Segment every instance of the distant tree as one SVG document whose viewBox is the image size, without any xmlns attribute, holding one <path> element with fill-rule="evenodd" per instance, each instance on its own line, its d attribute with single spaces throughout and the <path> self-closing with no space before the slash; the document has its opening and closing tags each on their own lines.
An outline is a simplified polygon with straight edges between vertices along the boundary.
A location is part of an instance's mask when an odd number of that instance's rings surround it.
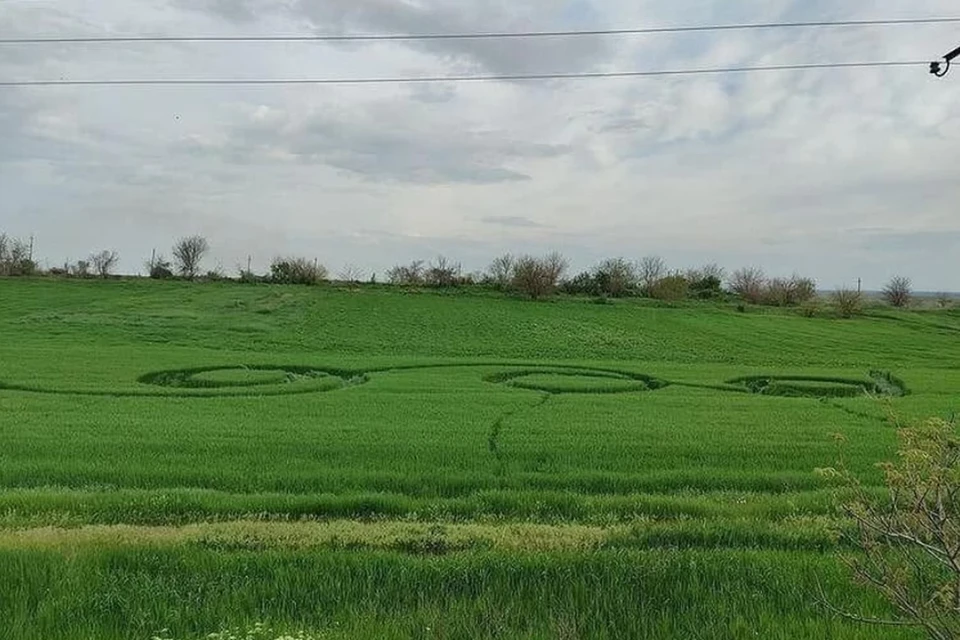
<svg viewBox="0 0 960 640">
<path fill-rule="evenodd" d="M 795 275 L 790 278 L 773 278 L 767 281 L 764 287 L 762 298 L 764 304 L 783 307 L 800 305 L 810 300 L 816 296 L 816 285 L 813 280 Z"/>
<path fill-rule="evenodd" d="M 821 590 L 820 602 L 833 612 L 867 624 L 909 626 L 923 630 L 930 639 L 939 640 L 960 639 L 960 444 L 955 423 L 933 418 L 925 423 L 899 429 L 898 461 L 880 465 L 885 478 L 883 498 L 865 490 L 857 478 L 841 462 L 838 468 L 822 470 L 826 476 L 840 479 L 845 489 L 854 496 L 842 508 L 856 526 L 856 534 L 845 536 L 860 553 L 842 558 L 858 584 L 872 588 L 888 600 L 899 615 L 893 620 L 879 620 L 842 610 L 831 604 Z"/>
<path fill-rule="evenodd" d="M 200 273 L 200 266 L 203 258 L 209 250 L 209 245 L 207 240 L 202 236 L 197 235 L 183 238 L 176 242 L 172 250 L 178 273 L 183 277 L 189 279 L 195 279 Z"/>
<path fill-rule="evenodd" d="M 936 295 L 936 300 L 938 308 L 942 309 L 946 309 L 952 307 L 954 302 L 953 298 L 947 292 L 941 292 Z"/>
<path fill-rule="evenodd" d="M 30 243 L 10 237 L 5 234 L 0 234 L 0 276 L 27 276 L 34 275 L 37 271 L 37 264 L 32 260 Z"/>
<path fill-rule="evenodd" d="M 460 263 L 453 263 L 443 256 L 440 256 L 428 266 L 424 274 L 424 282 L 427 286 L 439 288 L 445 288 L 454 286 L 458 284 L 462 270 Z"/>
<path fill-rule="evenodd" d="M 912 292 L 912 283 L 910 279 L 902 276 L 895 276 L 887 283 L 882 292 L 885 300 L 892 306 L 898 308 L 906 307 L 910 304 Z"/>
<path fill-rule="evenodd" d="M 636 271 L 641 294 L 651 298 L 651 292 L 658 281 L 666 275 L 666 265 L 663 259 L 658 256 L 648 256 L 641 259 L 637 265 Z"/>
<path fill-rule="evenodd" d="M 613 297 L 622 297 L 634 291 L 637 285 L 637 274 L 635 265 L 623 258 L 611 258 L 603 261 L 594 269 L 593 278 L 601 293 Z"/>
<path fill-rule="evenodd" d="M 716 279 L 722 282 L 726 276 L 726 272 L 724 268 L 714 263 L 709 263 L 701 267 L 689 269 L 683 274 L 690 283 L 701 280 L 712 279 Z"/>
<path fill-rule="evenodd" d="M 565 259 L 559 253 L 553 253 L 541 258 L 530 256 L 524 256 L 516 260 L 513 270 L 512 285 L 515 290 L 535 300 L 548 296 L 556 290 L 567 264 Z"/>
<path fill-rule="evenodd" d="M 862 294 L 858 291 L 853 290 L 843 287 L 834 291 L 832 298 L 833 303 L 841 317 L 846 318 L 850 318 L 861 313 L 863 304 Z"/>
<path fill-rule="evenodd" d="M 700 299 L 715 299 L 723 296 L 723 290 L 722 286 L 725 275 L 725 270 L 714 262 L 695 269 L 690 269 L 684 274 L 689 286 L 689 293 L 692 297 Z"/>
<path fill-rule="evenodd" d="M 328 273 L 326 267 L 317 261 L 301 257 L 279 258 L 274 259 L 271 265 L 270 281 L 279 284 L 315 285 L 327 279 Z"/>
<path fill-rule="evenodd" d="M 791 279 L 791 291 L 793 298 L 793 304 L 803 304 L 815 300 L 817 296 L 817 284 L 813 279 L 794 275 Z"/>
<path fill-rule="evenodd" d="M 766 281 L 766 277 L 762 269 L 754 267 L 738 269 L 731 274 L 729 284 L 730 291 L 746 302 L 757 304 L 762 303 Z"/>
<path fill-rule="evenodd" d="M 71 272 L 71 266 L 69 262 L 65 262 L 63 266 L 52 267 L 48 269 L 47 273 L 51 276 L 64 277 L 69 277 Z"/>
<path fill-rule="evenodd" d="M 491 283 L 498 289 L 505 290 L 510 286 L 516 259 L 509 253 L 498 257 L 492 262 L 488 269 L 488 277 Z"/>
<path fill-rule="evenodd" d="M 254 284 L 262 282 L 265 278 L 260 277 L 254 272 L 245 268 L 241 268 L 239 271 L 239 282 L 243 284 Z"/>
<path fill-rule="evenodd" d="M 91 256 L 89 261 L 97 275 L 102 278 L 108 278 L 119 261 L 119 255 L 116 251 L 104 250 Z"/>
<path fill-rule="evenodd" d="M 337 275 L 337 280 L 348 283 L 360 283 L 364 278 L 364 274 L 363 270 L 356 266 L 351 264 L 347 264 L 343 268 Z"/>
<path fill-rule="evenodd" d="M 156 254 L 148 261 L 145 264 L 149 278 L 154 279 L 169 279 L 173 277 L 172 263 L 161 254 Z"/>
<path fill-rule="evenodd" d="M 762 298 L 762 302 L 767 305 L 784 307 L 791 305 L 791 290 L 790 283 L 787 279 L 781 278 L 771 278 L 766 283 Z"/>
<path fill-rule="evenodd" d="M 424 284 L 424 265 L 423 261 L 418 260 L 406 265 L 396 265 L 387 272 L 387 280 L 391 285 L 408 286 L 420 286 Z"/>
<path fill-rule="evenodd" d="M 690 284 L 685 276 L 681 273 L 673 273 L 659 279 L 653 286 L 649 293 L 649 297 L 658 300 L 673 302 L 679 301 L 685 299 L 689 294 Z"/>
<path fill-rule="evenodd" d="M 589 272 L 581 272 L 581 273 L 569 279 L 564 280 L 560 285 L 560 290 L 564 293 L 570 295 L 600 296 L 604 293 L 593 274 Z"/>
<path fill-rule="evenodd" d="M 545 256 L 542 260 L 547 272 L 547 276 L 550 281 L 552 288 L 556 288 L 566 272 L 569 266 L 569 262 L 563 255 L 558 252 L 551 252 Z"/>
<path fill-rule="evenodd" d="M 90 275 L 90 271 L 91 265 L 90 261 L 84 260 L 78 260 L 75 264 L 70 266 L 70 273 L 73 277 L 82 278 L 88 278 Z"/>
</svg>

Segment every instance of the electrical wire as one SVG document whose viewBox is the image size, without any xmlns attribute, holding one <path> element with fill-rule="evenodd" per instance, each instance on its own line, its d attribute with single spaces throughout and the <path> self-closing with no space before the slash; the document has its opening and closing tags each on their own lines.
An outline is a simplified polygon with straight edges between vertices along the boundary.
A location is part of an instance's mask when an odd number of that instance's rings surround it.
<svg viewBox="0 0 960 640">
<path fill-rule="evenodd" d="M 641 35 L 775 29 L 869 27 L 960 23 L 960 17 L 930 17 L 922 18 L 830 21 L 785 22 L 756 23 L 639 28 L 544 31 L 415 34 L 345 34 L 249 36 L 107 36 L 0 38 L 0 45 L 54 44 L 135 43 L 180 43 L 275 42 L 352 42 L 375 41 L 416 41 L 470 39 L 498 39 Z"/>
<path fill-rule="evenodd" d="M 351 85 L 476 82 L 493 81 L 528 81 L 659 77 L 733 74 L 763 72 L 929 66 L 928 61 L 876 61 L 871 62 L 815 63 L 738 67 L 633 71 L 481 75 L 463 76 L 385 77 L 363 78 L 272 78 L 151 79 L 77 80 L 60 79 L 56 80 L 28 80 L 0 81 L 0 87 L 96 86 L 151 86 L 242 85 Z"/>
</svg>

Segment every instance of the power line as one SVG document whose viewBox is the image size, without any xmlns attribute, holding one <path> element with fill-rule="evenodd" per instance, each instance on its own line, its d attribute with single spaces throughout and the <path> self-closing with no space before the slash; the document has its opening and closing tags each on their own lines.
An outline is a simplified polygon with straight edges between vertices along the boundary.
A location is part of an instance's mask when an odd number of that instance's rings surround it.
<svg viewBox="0 0 960 640">
<path fill-rule="evenodd" d="M 244 79 L 240 78 L 180 79 L 46 80 L 0 81 L 0 87 L 94 86 L 162 86 L 231 85 L 358 85 L 381 84 L 444 83 L 496 81 L 529 81 L 548 80 L 628 78 L 733 74 L 762 72 L 846 69 L 928 66 L 929 61 L 876 61 L 871 62 L 820 63 L 773 65 L 762 66 L 634 71 L 478 75 L 462 76 L 386 77 L 362 78 L 306 78 Z"/>
<path fill-rule="evenodd" d="M 782 22 L 638 28 L 546 31 L 410 34 L 294 35 L 254 36 L 110 36 L 9 38 L 0 39 L 0 44 L 12 45 L 35 44 L 129 43 L 238 42 L 335 42 L 491 39 L 640 35 L 747 30 L 759 30 L 805 28 L 830 28 L 915 25 L 960 23 L 960 17 L 931 17 L 925 18 L 830 21 Z"/>
</svg>

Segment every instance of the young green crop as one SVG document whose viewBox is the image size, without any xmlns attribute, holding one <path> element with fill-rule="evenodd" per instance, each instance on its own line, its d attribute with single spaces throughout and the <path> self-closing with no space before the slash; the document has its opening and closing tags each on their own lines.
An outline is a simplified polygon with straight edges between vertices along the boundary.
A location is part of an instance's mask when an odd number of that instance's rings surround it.
<svg viewBox="0 0 960 640">
<path fill-rule="evenodd" d="M 284 634 L 301 629 L 322 638 L 493 637 L 912 638 L 908 631 L 865 629 L 827 618 L 812 604 L 818 577 L 838 603 L 883 615 L 883 605 L 851 589 L 834 560 L 838 521 L 832 487 L 813 470 L 835 462 L 834 433 L 845 435 L 847 465 L 869 488 L 880 483 L 875 463 L 892 455 L 896 440 L 886 415 L 923 416 L 956 410 L 960 321 L 950 312 L 901 312 L 837 322 L 772 310 L 745 314 L 723 306 L 654 307 L 628 300 L 601 306 L 575 300 L 534 303 L 482 294 L 419 295 L 372 287 L 348 289 L 127 281 L 0 280 L 0 459 L 0 638 L 147 639 L 165 629 L 176 640 L 264 623 Z M 750 393 L 747 378 L 782 386 L 784 393 Z"/>
</svg>

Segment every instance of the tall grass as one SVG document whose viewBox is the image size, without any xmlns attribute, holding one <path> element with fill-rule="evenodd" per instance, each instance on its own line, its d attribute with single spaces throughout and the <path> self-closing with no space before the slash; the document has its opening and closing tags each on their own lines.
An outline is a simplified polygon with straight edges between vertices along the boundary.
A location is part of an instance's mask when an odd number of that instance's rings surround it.
<svg viewBox="0 0 960 640">
<path fill-rule="evenodd" d="M 829 557 L 802 552 L 744 551 L 625 551 L 578 554 L 471 553 L 448 556 L 418 557 L 388 552 L 225 552 L 194 549 L 99 549 L 74 555 L 55 552 L 0 551 L 0 605 L 6 637 L 22 640 L 114 640 L 150 637 L 165 628 L 170 637 L 195 639 L 228 626 L 248 626 L 258 621 L 289 628 L 305 628 L 335 638 L 487 638 L 524 637 L 641 638 L 650 637 L 877 638 L 876 631 L 829 618 L 813 603 L 818 581 L 840 604 L 874 615 L 886 615 L 885 607 L 871 596 L 849 591 L 846 576 Z M 884 638 L 917 638 L 909 632 L 891 631 Z"/>
</svg>

